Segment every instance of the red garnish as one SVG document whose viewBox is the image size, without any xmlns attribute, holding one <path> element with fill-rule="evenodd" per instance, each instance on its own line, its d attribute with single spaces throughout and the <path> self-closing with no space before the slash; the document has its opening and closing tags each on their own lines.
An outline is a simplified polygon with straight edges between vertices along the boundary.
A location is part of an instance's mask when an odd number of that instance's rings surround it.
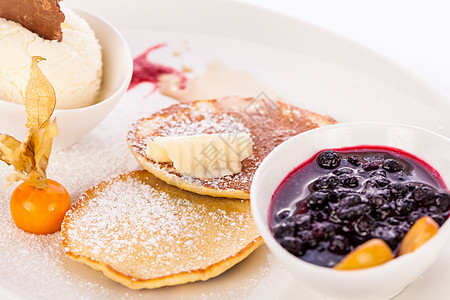
<svg viewBox="0 0 450 300">
<path fill-rule="evenodd" d="M 146 82 L 153 84 L 153 89 L 150 94 L 154 93 L 159 87 L 159 82 L 158 80 L 159 76 L 167 74 L 174 74 L 180 78 L 180 83 L 179 88 L 183 90 L 186 86 L 187 79 L 181 71 L 176 70 L 171 67 L 166 66 L 152 62 L 147 59 L 147 55 L 152 51 L 161 48 L 167 44 L 163 43 L 149 48 L 142 54 L 136 57 L 133 61 L 133 75 L 128 90 L 133 88 L 141 83 Z"/>
</svg>

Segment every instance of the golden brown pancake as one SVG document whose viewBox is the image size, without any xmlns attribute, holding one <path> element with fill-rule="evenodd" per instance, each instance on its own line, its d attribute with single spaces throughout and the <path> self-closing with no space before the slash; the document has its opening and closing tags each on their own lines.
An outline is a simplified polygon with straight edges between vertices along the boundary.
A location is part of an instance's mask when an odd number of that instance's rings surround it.
<svg viewBox="0 0 450 300">
<path fill-rule="evenodd" d="M 254 173 L 264 158 L 277 146 L 289 138 L 305 131 L 337 122 L 331 118 L 281 102 L 262 99 L 230 97 L 221 100 L 200 100 L 188 103 L 177 104 L 161 110 L 146 118 L 141 119 L 133 125 L 127 136 L 128 145 L 138 162 L 147 170 L 162 180 L 170 184 L 186 190 L 205 195 L 244 199 L 249 199 L 249 192 Z M 177 172 L 172 163 L 159 163 L 146 156 L 146 148 L 149 138 L 171 136 L 222 133 L 231 133 L 234 132 L 248 132 L 253 140 L 253 155 L 242 161 L 242 169 L 240 173 L 212 179 L 198 179 L 183 175 Z"/>
<path fill-rule="evenodd" d="M 253 221 L 248 200 L 239 200 L 223 198 L 213 198 L 192 193 L 167 184 L 146 171 L 142 170 L 130 172 L 102 182 L 92 188 L 82 195 L 65 216 L 61 230 L 63 248 L 69 257 L 102 272 L 108 277 L 132 289 L 153 288 L 209 279 L 222 273 L 242 260 L 262 244 L 262 240 Z"/>
</svg>

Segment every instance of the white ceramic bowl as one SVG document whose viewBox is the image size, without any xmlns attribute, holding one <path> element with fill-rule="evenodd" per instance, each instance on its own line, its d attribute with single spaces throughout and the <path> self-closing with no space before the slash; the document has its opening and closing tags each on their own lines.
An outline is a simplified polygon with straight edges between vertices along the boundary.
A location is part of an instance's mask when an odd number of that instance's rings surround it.
<svg viewBox="0 0 450 300">
<path fill-rule="evenodd" d="M 131 54 L 127 44 L 119 32 L 107 21 L 96 15 L 81 9 L 73 9 L 73 11 L 82 17 L 89 23 L 102 47 L 103 63 L 103 79 L 101 89 L 99 96 L 99 101 L 95 104 L 87 107 L 74 109 L 56 109 L 54 114 L 60 133 L 55 139 L 53 145 L 53 150 L 61 150 L 71 145 L 81 137 L 89 132 L 99 123 L 105 118 L 118 102 L 122 95 L 125 93 L 130 82 L 133 70 L 133 63 Z M 0 132 L 8 134 L 20 140 L 24 138 L 26 131 L 25 123 L 26 119 L 25 106 L 13 103 L 0 99 Z"/>
<path fill-rule="evenodd" d="M 420 275 L 437 257 L 450 238 L 450 222 L 446 222 L 432 239 L 411 254 L 404 255 L 380 266 L 354 271 L 338 271 L 308 263 L 290 254 L 273 238 L 268 226 L 268 216 L 269 206 L 273 193 L 285 177 L 296 167 L 323 149 L 362 145 L 381 145 L 394 147 L 402 149 L 423 159 L 438 171 L 446 183 L 450 185 L 450 139 L 427 130 L 408 126 L 383 123 L 346 123 L 319 128 L 296 136 L 281 144 L 266 157 L 255 174 L 251 189 L 251 203 L 253 216 L 263 238 L 269 248 L 295 277 L 305 285 L 331 298 L 356 299 L 382 299 L 391 297 L 405 288 L 409 283 Z"/>
</svg>

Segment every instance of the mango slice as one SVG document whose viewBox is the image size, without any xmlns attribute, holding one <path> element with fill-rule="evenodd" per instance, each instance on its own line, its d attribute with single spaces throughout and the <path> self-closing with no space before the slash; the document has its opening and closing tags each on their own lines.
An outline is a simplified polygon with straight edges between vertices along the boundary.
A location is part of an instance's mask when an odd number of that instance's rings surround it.
<svg viewBox="0 0 450 300">
<path fill-rule="evenodd" d="M 370 267 L 382 264 L 393 259 L 394 257 L 392 252 L 389 246 L 381 239 L 372 239 L 357 247 L 351 252 L 344 257 L 333 269 L 340 270 L 348 270 L 361 269 Z"/>
<path fill-rule="evenodd" d="M 414 224 L 405 236 L 402 241 L 399 249 L 398 256 L 405 254 L 410 253 L 414 251 L 434 236 L 439 230 L 439 226 L 432 218 L 428 216 L 424 216 L 415 222 Z"/>
</svg>

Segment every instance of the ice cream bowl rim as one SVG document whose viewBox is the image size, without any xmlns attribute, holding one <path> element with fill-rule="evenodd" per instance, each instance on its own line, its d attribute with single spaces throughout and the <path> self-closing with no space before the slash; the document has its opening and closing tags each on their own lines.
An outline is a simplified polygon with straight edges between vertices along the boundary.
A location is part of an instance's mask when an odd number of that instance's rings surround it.
<svg viewBox="0 0 450 300">
<path fill-rule="evenodd" d="M 82 120 L 86 118 L 93 118 L 86 124 L 86 128 L 82 128 L 71 136 L 62 137 L 58 136 L 55 141 L 54 148 L 61 150 L 73 144 L 81 137 L 89 132 L 99 123 L 104 119 L 115 106 L 126 91 L 130 83 L 133 72 L 133 61 L 130 50 L 126 41 L 119 31 L 108 21 L 102 17 L 87 10 L 70 6 L 66 6 L 88 22 L 94 32 L 102 47 L 103 73 L 102 82 L 98 99 L 94 104 L 85 107 L 64 109 L 60 108 L 56 108 L 53 115 L 56 119 L 58 124 L 64 123 L 64 119 Z M 4 99 L 0 99 L 0 107 L 2 112 L 13 115 L 14 121 L 4 125 L 8 127 L 6 132 L 0 131 L 20 139 L 24 136 L 26 130 L 25 125 L 25 105 L 11 102 Z M 78 122 L 72 126 L 81 126 Z M 115 71 L 109 71 L 112 67 Z M 117 64 L 117 66 L 112 66 L 112 64 Z M 113 44 L 108 46 L 105 44 Z M 19 120 L 16 120 L 15 115 Z M 116 56 L 113 54 L 120 54 Z"/>
</svg>

